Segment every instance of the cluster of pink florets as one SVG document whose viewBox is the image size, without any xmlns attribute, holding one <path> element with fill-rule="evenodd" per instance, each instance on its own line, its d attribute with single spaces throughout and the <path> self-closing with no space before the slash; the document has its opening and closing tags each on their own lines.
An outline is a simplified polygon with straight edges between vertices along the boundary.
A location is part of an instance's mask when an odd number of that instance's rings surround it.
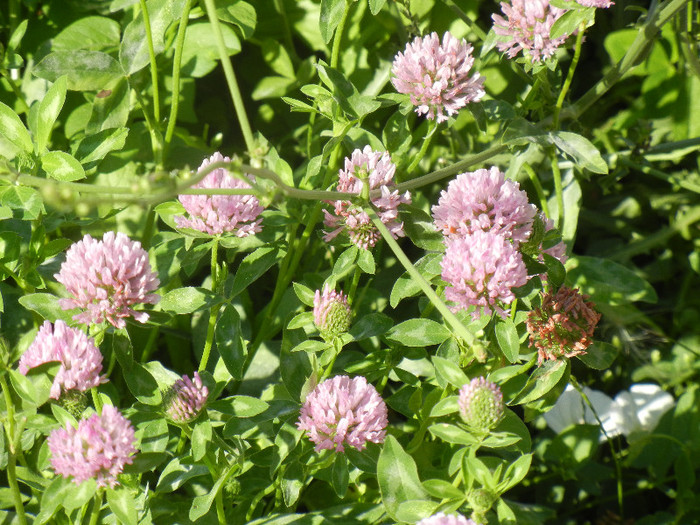
<svg viewBox="0 0 700 525">
<path fill-rule="evenodd" d="M 403 223 L 398 220 L 398 205 L 411 203 L 410 193 L 399 194 L 398 190 L 391 190 L 396 168 L 387 152 L 374 151 L 369 145 L 362 150 L 357 149 L 345 160 L 344 169 L 339 170 L 339 180 L 336 190 L 340 192 L 360 194 L 364 184 L 369 184 L 369 190 L 379 190 L 381 194 L 370 199 L 379 217 L 394 238 L 404 236 Z M 346 200 L 333 201 L 333 214 L 324 209 L 324 225 L 329 228 L 324 237 L 324 241 L 329 241 L 345 231 L 352 243 L 366 250 L 372 248 L 380 238 L 380 234 L 363 208 Z"/>
<path fill-rule="evenodd" d="M 186 374 L 176 381 L 165 394 L 163 404 L 166 415 L 173 421 L 177 423 L 186 423 L 193 420 L 200 414 L 206 403 L 209 395 L 209 390 L 203 383 L 201 378 L 197 372 L 194 372 L 192 380 Z"/>
</svg>

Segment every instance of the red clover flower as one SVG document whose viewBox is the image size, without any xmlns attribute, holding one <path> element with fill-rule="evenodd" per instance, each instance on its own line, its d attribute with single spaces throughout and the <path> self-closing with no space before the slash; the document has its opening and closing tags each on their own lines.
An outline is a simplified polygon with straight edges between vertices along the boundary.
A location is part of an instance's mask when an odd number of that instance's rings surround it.
<svg viewBox="0 0 700 525">
<path fill-rule="evenodd" d="M 472 306 L 477 307 L 471 317 L 479 319 L 483 307 L 483 313 L 490 315 L 493 309 L 503 318 L 507 315 L 501 306 L 512 302 L 515 297 L 511 289 L 525 285 L 528 279 L 527 271 L 520 254 L 509 240 L 494 232 L 478 230 L 465 236 L 446 239 L 447 248 L 441 263 L 443 280 L 448 284 L 445 290 L 445 298 L 456 303 L 454 310 L 466 309 Z"/>
<path fill-rule="evenodd" d="M 438 122 L 445 121 L 469 103 L 479 101 L 485 94 L 483 87 L 484 80 L 478 72 L 469 77 L 474 62 L 473 47 L 464 40 L 459 40 L 447 32 L 443 35 L 442 44 L 436 32 L 424 37 L 416 37 L 412 43 L 407 44 L 404 53 L 399 52 L 394 60 L 392 70 L 392 83 L 398 92 L 410 95 L 411 103 L 416 106 L 416 112 Z"/>
<path fill-rule="evenodd" d="M 309 437 L 315 444 L 316 451 L 327 449 L 343 452 L 346 445 L 359 450 L 365 449 L 366 442 L 382 443 L 385 436 L 385 430 L 388 423 L 386 405 L 374 386 L 368 383 L 364 377 L 335 376 L 320 383 L 308 396 L 301 410 L 297 428 L 308 432 Z"/>
<path fill-rule="evenodd" d="M 530 338 L 530 346 L 536 347 L 538 351 L 538 364 L 542 364 L 546 360 L 554 360 L 564 357 L 571 357 L 586 353 L 586 349 L 593 343 L 592 339 L 595 328 L 601 316 L 595 311 L 592 303 L 587 301 L 588 296 L 582 294 L 576 289 L 572 289 L 562 286 L 556 294 L 548 293 L 543 296 L 541 307 L 530 312 L 526 323 Z"/>
<path fill-rule="evenodd" d="M 132 454 L 136 452 L 134 445 L 135 439 L 134 430 L 129 420 L 122 416 L 118 409 L 110 405 L 104 405 L 101 415 L 95 414 L 79 422 L 77 429 L 68 424 L 64 427 L 52 431 L 47 441 L 51 456 L 51 464 L 56 473 L 65 477 L 72 476 L 76 485 L 90 478 L 95 478 L 99 487 L 114 487 L 117 483 L 117 476 L 122 472 L 125 465 L 133 462 Z"/>
<path fill-rule="evenodd" d="M 316 290 L 314 298 L 314 306 L 313 310 L 314 318 L 314 324 L 323 335 L 333 337 L 345 333 L 350 327 L 352 316 L 352 311 L 349 305 L 347 296 L 342 292 L 337 292 L 326 284 L 322 290 Z"/>
<path fill-rule="evenodd" d="M 445 514 L 444 512 L 440 512 L 425 519 L 423 519 L 417 522 L 416 525 L 478 525 L 473 520 L 465 518 L 465 517 L 459 514 Z"/>
<path fill-rule="evenodd" d="M 225 232 L 234 232 L 237 237 L 243 237 L 255 234 L 262 230 L 260 214 L 264 209 L 254 195 L 179 195 L 178 199 L 185 208 L 191 218 L 176 215 L 174 219 L 178 227 L 194 229 L 212 235 L 219 235 Z M 217 168 L 209 173 L 191 188 L 216 189 L 252 189 L 250 184 L 229 174 L 228 170 L 224 168 Z M 219 162 L 230 162 L 231 159 L 216 152 L 208 159 L 204 160 L 198 171 L 199 173 L 212 163 Z M 254 181 L 253 176 L 248 176 L 249 180 Z"/>
<path fill-rule="evenodd" d="M 85 324 L 100 323 L 106 320 L 117 328 L 123 328 L 126 324 L 123 318 L 132 317 L 138 322 L 145 323 L 150 316 L 145 312 L 138 312 L 132 309 L 131 305 L 139 303 L 156 304 L 160 296 L 150 293 L 159 287 L 158 276 L 151 270 L 147 253 L 138 241 L 133 241 L 123 233 L 106 232 L 101 242 L 87 235 L 80 241 L 72 245 L 67 254 L 58 274 L 53 275 L 57 281 L 64 285 L 72 297 L 59 300 L 60 306 L 64 309 L 80 308 L 87 311 L 76 315 L 72 319 Z"/>
<path fill-rule="evenodd" d="M 21 373 L 26 375 L 29 369 L 34 368 L 51 361 L 59 361 L 61 365 L 54 379 L 50 393 L 51 399 L 58 399 L 62 393 L 71 390 L 85 391 L 98 385 L 107 380 L 101 376 L 103 356 L 95 345 L 93 340 L 80 330 L 69 326 L 61 320 L 57 320 L 53 326 L 48 320 L 41 326 L 33 342 L 24 353 L 20 359 L 18 368 Z"/>
<path fill-rule="evenodd" d="M 187 375 L 183 375 L 181 379 L 177 380 L 165 394 L 163 404 L 165 412 L 170 419 L 177 423 L 185 423 L 194 420 L 200 413 L 207 401 L 209 393 L 208 388 L 204 385 L 198 372 L 194 372 L 192 380 Z"/>
<path fill-rule="evenodd" d="M 460 415 L 469 428 L 478 432 L 487 432 L 495 427 L 503 417 L 504 411 L 503 396 L 499 386 L 483 377 L 476 377 L 462 387 L 459 392 L 458 404 L 460 409 Z"/>
<path fill-rule="evenodd" d="M 551 6 L 549 0 L 512 0 L 508 2 L 501 2 L 501 9 L 506 18 L 497 14 L 491 15 L 494 22 L 494 31 L 498 36 L 507 37 L 506 41 L 501 41 L 496 45 L 501 52 L 505 51 L 508 58 L 512 58 L 520 51 L 534 63 L 551 57 L 559 46 L 565 41 L 568 35 L 555 38 L 551 38 L 551 31 L 555 21 L 564 14 L 566 10 Z"/>
<path fill-rule="evenodd" d="M 398 204 L 411 204 L 410 192 L 400 195 L 396 189 L 392 193 L 388 187 L 392 184 L 396 168 L 387 152 L 373 151 L 369 145 L 362 150 L 358 149 L 354 150 L 350 157 L 346 157 L 344 168 L 340 170 L 337 191 L 360 194 L 363 187 L 363 179 L 368 181 L 370 190 L 379 189 L 382 196 L 372 198 L 371 202 L 377 208 L 379 217 L 394 238 L 404 236 L 403 223 L 398 221 Z M 324 225 L 332 230 L 325 233 L 324 240 L 328 242 L 345 230 L 353 243 L 364 249 L 369 249 L 374 246 L 381 236 L 371 221 L 370 217 L 362 208 L 347 201 L 338 200 L 333 202 L 334 214 L 324 210 Z"/>
<path fill-rule="evenodd" d="M 447 237 L 468 235 L 476 231 L 491 231 L 510 239 L 517 243 L 525 241 L 531 234 L 533 220 L 537 212 L 536 207 L 529 203 L 527 195 L 516 182 L 505 178 L 505 174 L 496 167 L 488 168 L 460 174 L 449 183 L 447 190 L 442 191 L 437 205 L 433 206 L 432 211 L 436 227 Z"/>
</svg>

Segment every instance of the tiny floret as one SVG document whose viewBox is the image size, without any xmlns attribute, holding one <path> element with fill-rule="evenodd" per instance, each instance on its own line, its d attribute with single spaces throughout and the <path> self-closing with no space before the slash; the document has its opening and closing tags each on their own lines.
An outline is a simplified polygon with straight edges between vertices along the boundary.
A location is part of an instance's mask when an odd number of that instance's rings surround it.
<svg viewBox="0 0 700 525">
<path fill-rule="evenodd" d="M 176 216 L 175 221 L 178 227 L 194 229 L 212 235 L 219 235 L 225 232 L 232 232 L 238 237 L 245 237 L 262 231 L 262 220 L 259 216 L 264 209 L 254 195 L 179 195 L 178 199 L 182 204 L 189 215 L 189 219 L 182 216 Z M 226 168 L 217 168 L 206 175 L 203 179 L 192 186 L 193 189 L 239 189 L 244 190 L 251 189 L 251 185 L 247 182 L 231 175 Z M 215 162 L 230 162 L 231 158 L 222 156 L 219 152 L 204 160 L 198 171 L 200 172 Z M 254 177 L 246 176 L 249 180 L 254 181 Z"/>
<path fill-rule="evenodd" d="M 142 303 L 156 304 L 160 297 L 152 293 L 160 284 L 157 276 L 151 269 L 147 252 L 141 246 L 140 242 L 133 241 L 123 233 L 106 232 L 100 242 L 88 235 L 70 247 L 59 273 L 54 276 L 58 282 L 64 285 L 72 297 L 59 300 L 60 306 L 64 309 L 80 308 L 86 311 L 74 316 L 73 319 L 84 324 L 109 322 L 117 328 L 124 328 L 125 318 L 132 317 L 138 322 L 145 323 L 150 316 L 145 312 L 132 310 L 131 305 Z"/>
<path fill-rule="evenodd" d="M 483 377 L 476 377 L 462 387 L 459 392 L 458 403 L 461 417 L 469 428 L 478 432 L 487 432 L 495 427 L 503 417 L 504 411 L 503 396 L 499 386 Z"/>
<path fill-rule="evenodd" d="M 504 39 L 497 44 L 499 50 L 506 53 L 507 58 L 514 58 L 520 51 L 534 63 L 552 57 L 559 45 L 560 47 L 569 35 L 565 35 L 557 38 L 551 38 L 551 31 L 555 22 L 565 13 L 564 9 L 551 6 L 549 0 L 512 0 L 508 2 L 501 2 L 501 9 L 506 18 L 497 14 L 491 15 L 494 22 L 494 32 Z"/>
<path fill-rule="evenodd" d="M 444 33 L 441 44 L 438 34 L 434 32 L 426 37 L 416 37 L 412 43 L 408 43 L 403 53 L 398 53 L 394 60 L 392 70 L 392 83 L 398 92 L 410 95 L 411 102 L 416 108 L 416 113 L 438 122 L 445 121 L 469 103 L 478 101 L 486 94 L 483 88 L 484 80 L 479 73 L 470 74 L 474 62 L 473 47 L 463 39 L 460 41 L 448 32 Z"/>
<path fill-rule="evenodd" d="M 482 314 L 490 315 L 494 309 L 503 319 L 507 316 L 502 306 L 512 303 L 515 297 L 512 289 L 526 284 L 528 279 L 527 271 L 520 254 L 509 240 L 498 234 L 490 231 L 476 231 L 471 234 L 446 240 L 447 248 L 441 263 L 443 280 L 447 283 L 445 294 L 446 299 L 455 303 L 453 310 L 467 309 L 471 306 L 477 307 L 471 315 L 477 320 Z"/>
<path fill-rule="evenodd" d="M 45 321 L 39 330 L 33 342 L 24 353 L 20 359 L 18 368 L 21 373 L 26 375 L 29 370 L 51 361 L 59 361 L 61 365 L 54 379 L 50 392 L 50 397 L 58 400 L 61 394 L 73 390 L 83 392 L 98 385 L 107 380 L 101 376 L 103 357 L 91 338 L 79 329 L 69 327 L 65 322 L 58 320 L 52 325 L 49 321 Z"/>
<path fill-rule="evenodd" d="M 340 192 L 360 194 L 364 184 L 363 180 L 368 181 L 370 190 L 380 189 L 380 195 L 371 198 L 371 202 L 377 209 L 377 214 L 394 238 L 404 236 L 403 223 L 398 220 L 398 204 L 410 204 L 411 198 L 409 193 L 399 194 L 398 190 L 390 191 L 396 168 L 387 152 L 373 151 L 369 145 L 362 150 L 356 148 L 350 156 L 345 158 L 344 169 L 339 170 L 339 180 L 336 190 Z M 364 249 L 371 249 L 381 236 L 362 207 L 345 200 L 333 201 L 333 214 L 324 209 L 324 225 L 331 230 L 325 233 L 324 240 L 328 242 L 337 236 L 345 230 L 352 243 Z"/>
<path fill-rule="evenodd" d="M 173 421 L 177 423 L 186 423 L 195 419 L 201 412 L 207 401 L 209 393 L 208 388 L 204 385 L 198 372 L 194 372 L 192 380 L 187 375 L 183 375 L 181 379 L 177 380 L 165 394 L 163 404 L 166 415 Z"/>
<path fill-rule="evenodd" d="M 541 306 L 530 312 L 526 323 L 530 339 L 530 346 L 536 347 L 538 351 L 538 364 L 542 364 L 546 360 L 552 360 L 584 354 L 593 341 L 592 337 L 596 326 L 601 316 L 595 311 L 592 303 L 587 301 L 588 296 L 582 294 L 576 289 L 572 289 L 562 286 L 556 294 L 547 293 L 543 296 Z"/>
<path fill-rule="evenodd" d="M 77 429 L 68 424 L 63 428 L 56 429 L 50 435 L 47 441 L 51 456 L 51 464 L 56 473 L 65 477 L 72 477 L 76 485 L 91 478 L 96 480 L 99 487 L 114 487 L 117 483 L 117 476 L 122 472 L 125 465 L 133 462 L 132 456 L 136 451 L 134 446 L 135 438 L 134 430 L 129 420 L 122 416 L 118 409 L 110 405 L 104 405 L 101 415 L 95 414 L 79 422 Z"/>
<path fill-rule="evenodd" d="M 337 292 L 326 284 L 322 290 L 316 290 L 314 298 L 314 323 L 323 336 L 333 337 L 345 333 L 350 327 L 352 316 L 352 312 L 348 302 L 347 296 L 342 292 Z"/>
<path fill-rule="evenodd" d="M 470 519 L 468 519 L 459 514 L 447 514 L 440 512 L 427 518 L 425 518 L 417 522 L 416 525 L 477 525 L 477 523 Z"/>
<path fill-rule="evenodd" d="M 297 426 L 299 430 L 304 430 L 315 445 L 316 451 L 327 449 L 343 452 L 346 445 L 359 450 L 364 449 L 367 442 L 380 443 L 384 441 L 386 427 L 388 423 L 386 405 L 376 389 L 361 376 L 352 379 L 347 376 L 336 376 L 322 382 L 310 393 L 301 409 L 300 416 Z"/>
<path fill-rule="evenodd" d="M 525 241 L 530 235 L 534 218 L 537 212 L 536 207 L 529 203 L 527 194 L 519 186 L 517 182 L 505 178 L 505 174 L 495 167 L 460 174 L 449 183 L 447 190 L 442 192 L 437 205 L 433 206 L 432 211 L 436 227 L 446 236 L 463 236 L 478 231 L 492 231 L 512 240 L 517 243 Z"/>
</svg>

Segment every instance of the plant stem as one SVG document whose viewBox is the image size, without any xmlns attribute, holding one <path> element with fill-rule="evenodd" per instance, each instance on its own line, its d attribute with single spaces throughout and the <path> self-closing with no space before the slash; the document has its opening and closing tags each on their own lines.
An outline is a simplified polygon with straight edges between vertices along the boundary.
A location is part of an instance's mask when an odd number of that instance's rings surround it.
<svg viewBox="0 0 700 525">
<path fill-rule="evenodd" d="M 89 525 L 97 525 L 99 521 L 99 518 L 102 505 L 103 495 L 103 489 L 98 489 L 95 495 L 94 500 L 94 504 L 90 519 Z"/>
<path fill-rule="evenodd" d="M 201 372 L 205 370 L 207 366 L 214 340 L 217 317 L 221 304 L 219 302 L 211 308 L 205 344 L 202 355 L 198 371 Z M 218 283 L 218 248 L 219 240 L 215 238 L 212 245 L 211 260 L 211 289 L 213 293 L 217 293 Z"/>
<path fill-rule="evenodd" d="M 9 454 L 7 468 L 7 477 L 8 485 L 12 493 L 13 501 L 14 505 L 20 525 L 26 525 L 27 522 L 21 494 L 17 480 L 16 471 L 16 463 L 17 455 L 15 433 L 15 413 L 14 406 L 7 381 L 3 372 L 0 376 L 0 387 L 2 388 L 7 414 L 7 425 L 5 431 L 7 438 L 8 450 Z"/>
<path fill-rule="evenodd" d="M 180 78 L 182 55 L 189 16 L 192 4 L 192 0 L 186 0 L 185 6 L 179 23 L 177 37 L 176 35 L 175 50 L 173 59 L 172 82 L 172 91 L 170 112 L 164 140 L 164 157 L 166 159 L 173 136 L 176 124 L 179 109 L 180 83 Z"/>
<path fill-rule="evenodd" d="M 158 73 L 155 52 L 153 44 L 152 32 L 150 22 L 149 14 L 145 0 L 140 0 L 140 3 L 148 47 L 150 63 L 152 87 L 153 91 L 153 113 L 156 126 L 160 123 L 160 109 L 159 94 Z"/>
<path fill-rule="evenodd" d="M 539 203 L 541 208 L 547 217 L 550 216 L 547 202 L 545 194 L 542 185 L 532 167 L 528 163 L 524 163 L 523 168 L 527 173 L 533 185 L 538 196 Z"/>
<path fill-rule="evenodd" d="M 347 295 L 348 297 L 348 302 L 351 306 L 354 302 L 354 298 L 362 273 L 362 271 L 358 264 L 355 268 L 352 281 Z"/>
<path fill-rule="evenodd" d="M 559 126 L 559 117 L 566 96 L 570 88 L 577 65 L 580 57 L 582 46 L 583 37 L 586 28 L 585 23 L 581 23 L 576 37 L 575 50 L 566 78 L 557 100 L 553 116 L 553 128 L 556 130 Z"/>
<path fill-rule="evenodd" d="M 15 414 L 14 405 L 6 378 L 4 374 L 0 374 L 0 387 L 2 388 L 7 414 L 7 427 L 5 428 L 10 455 L 15 453 Z"/>
<path fill-rule="evenodd" d="M 216 8 L 213 0 L 204 0 L 206 10 L 216 41 L 220 59 L 224 72 L 236 114 L 244 139 L 248 153 L 252 156 L 255 148 L 255 143 L 252 130 L 246 114 L 245 107 L 236 78 L 231 61 L 226 48 L 216 12 Z"/>
<path fill-rule="evenodd" d="M 475 338 L 462 324 L 435 292 L 430 285 L 410 261 L 371 206 L 366 206 L 365 210 L 368 214 L 376 227 L 399 261 L 413 279 L 421 288 L 426 296 L 434 305 L 451 327 L 454 334 L 466 344 L 472 345 Z"/>
<path fill-rule="evenodd" d="M 555 188 L 558 216 L 557 227 L 560 232 L 563 232 L 564 222 L 564 209 L 563 190 L 561 172 L 559 168 L 556 154 L 556 150 L 552 149 L 551 154 L 551 164 Z"/>
<path fill-rule="evenodd" d="M 406 172 L 409 176 L 416 168 L 425 155 L 432 141 L 434 135 L 437 128 L 437 121 L 430 119 L 432 120 L 428 120 L 428 131 L 424 139 L 421 147 L 418 153 L 414 158 L 411 163 L 407 168 Z"/>
<path fill-rule="evenodd" d="M 334 38 L 332 46 L 330 63 L 330 67 L 334 69 L 338 69 L 338 63 L 342 37 L 349 13 L 353 2 L 348 0 L 344 0 L 345 6 L 342 17 L 335 31 Z"/>
<path fill-rule="evenodd" d="M 443 0 L 443 3 L 447 5 L 470 29 L 481 41 L 485 41 L 487 38 L 487 34 L 478 26 L 476 22 L 471 19 L 453 0 Z"/>
</svg>

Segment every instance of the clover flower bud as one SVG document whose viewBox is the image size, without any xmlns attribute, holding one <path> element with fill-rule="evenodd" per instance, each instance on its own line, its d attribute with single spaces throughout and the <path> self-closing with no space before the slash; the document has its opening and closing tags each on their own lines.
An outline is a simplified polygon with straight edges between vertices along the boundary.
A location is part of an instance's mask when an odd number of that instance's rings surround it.
<svg viewBox="0 0 700 525">
<path fill-rule="evenodd" d="M 156 304 L 160 296 L 150 293 L 158 288 L 160 284 L 157 276 L 151 269 L 147 252 L 142 248 L 140 242 L 131 240 L 123 233 L 106 232 L 100 242 L 88 235 L 70 247 L 66 254 L 66 260 L 61 266 L 59 273 L 54 275 L 57 281 L 64 285 L 72 297 L 59 300 L 60 306 L 64 309 L 80 308 L 86 311 L 74 316 L 74 320 L 86 324 L 108 321 L 117 328 L 125 328 L 125 318 L 132 317 L 138 322 L 145 323 L 149 317 L 148 313 L 134 310 L 130 306 L 140 303 Z"/>
<path fill-rule="evenodd" d="M 342 292 L 337 292 L 333 290 L 326 284 L 322 291 L 316 290 L 314 298 L 314 323 L 317 328 L 324 336 L 333 337 L 343 334 L 350 328 L 352 317 L 352 312 L 348 302 L 347 296 Z"/>
<path fill-rule="evenodd" d="M 470 76 L 474 60 L 472 53 L 473 47 L 463 39 L 460 41 L 448 32 L 444 33 L 441 44 L 438 34 L 434 32 L 426 37 L 416 37 L 412 43 L 408 43 L 403 53 L 398 53 L 394 60 L 392 68 L 392 83 L 398 92 L 410 95 L 411 102 L 416 108 L 416 113 L 438 122 L 445 121 L 469 103 L 478 101 L 486 94 L 483 88 L 484 80 L 478 72 Z"/>
<path fill-rule="evenodd" d="M 382 443 L 385 437 L 388 411 L 385 403 L 373 385 L 367 383 L 364 377 L 337 376 L 319 383 L 308 396 L 301 410 L 297 428 L 307 432 L 317 451 L 325 449 L 343 452 L 346 445 L 359 450 L 364 449 L 367 442 Z"/>
<path fill-rule="evenodd" d="M 582 294 L 576 289 L 572 289 L 562 286 L 555 294 L 547 293 L 543 296 L 541 306 L 530 312 L 526 321 L 527 329 L 530 335 L 530 346 L 538 349 L 538 365 L 547 360 L 551 360 L 585 354 L 587 348 L 593 343 L 592 337 L 596 326 L 601 316 L 594 309 L 594 305 L 587 301 L 588 296 Z"/>
<path fill-rule="evenodd" d="M 417 522 L 416 525 L 479 525 L 473 521 L 459 514 L 447 514 L 440 512 L 425 519 L 423 519 Z"/>
<path fill-rule="evenodd" d="M 470 429 L 480 432 L 487 432 L 495 427 L 503 417 L 504 411 L 503 396 L 499 386 L 483 377 L 476 377 L 462 387 L 459 392 L 458 403 L 461 417 Z"/>
<path fill-rule="evenodd" d="M 173 421 L 177 423 L 186 423 L 195 419 L 201 412 L 207 400 L 209 393 L 208 389 L 203 383 L 197 371 L 193 373 L 193 380 L 184 374 L 181 379 L 177 380 L 166 393 L 164 397 L 163 404 L 166 415 Z"/>
</svg>

